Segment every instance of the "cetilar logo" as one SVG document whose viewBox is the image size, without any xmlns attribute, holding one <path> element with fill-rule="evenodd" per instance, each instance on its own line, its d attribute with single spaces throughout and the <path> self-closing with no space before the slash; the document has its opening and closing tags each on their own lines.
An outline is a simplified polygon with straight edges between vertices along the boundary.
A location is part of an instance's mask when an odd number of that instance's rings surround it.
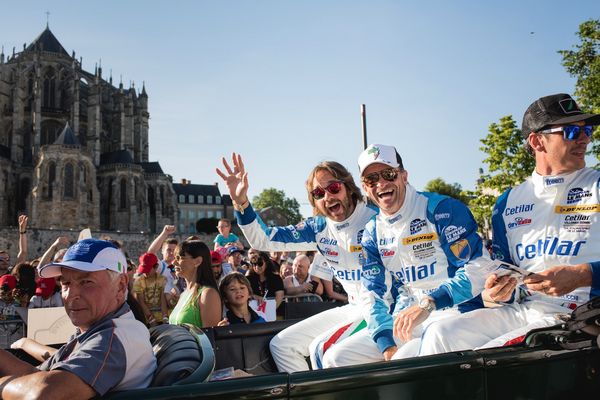
<svg viewBox="0 0 600 400">
<path fill-rule="evenodd" d="M 531 224 L 532 220 L 529 218 L 516 217 L 513 222 L 508 223 L 508 228 L 511 229 L 517 228 L 517 227 Z"/>
<path fill-rule="evenodd" d="M 540 239 L 536 242 L 529 244 L 518 243 L 515 247 L 517 258 L 521 261 L 525 259 L 532 259 L 536 257 L 547 256 L 577 256 L 582 247 L 586 242 L 585 240 L 579 241 L 561 240 L 557 237 L 546 237 L 544 240 Z"/>
</svg>

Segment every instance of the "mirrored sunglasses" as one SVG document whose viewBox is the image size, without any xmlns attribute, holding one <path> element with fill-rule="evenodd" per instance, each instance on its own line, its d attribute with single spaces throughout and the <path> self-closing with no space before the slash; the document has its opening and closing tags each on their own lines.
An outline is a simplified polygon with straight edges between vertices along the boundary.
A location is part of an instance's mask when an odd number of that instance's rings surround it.
<svg viewBox="0 0 600 400">
<path fill-rule="evenodd" d="M 558 127 L 540 131 L 540 133 L 555 133 L 562 132 L 564 139 L 569 141 L 578 140 L 582 131 L 588 138 L 592 136 L 594 130 L 594 126 L 589 125 L 585 126 L 571 125 L 565 125 L 567 126 Z"/>
<path fill-rule="evenodd" d="M 375 186 L 379 182 L 380 178 L 382 178 L 387 181 L 391 182 L 395 180 L 398 176 L 399 170 L 395 168 L 389 168 L 380 171 L 371 173 L 366 175 L 362 177 L 362 181 L 366 186 L 371 187 Z"/>
<path fill-rule="evenodd" d="M 342 182 L 340 181 L 336 181 L 331 183 L 324 188 L 318 186 L 310 192 L 312 196 L 315 200 L 319 200 L 323 198 L 325 195 L 326 191 L 334 195 L 340 192 L 342 188 Z"/>
</svg>

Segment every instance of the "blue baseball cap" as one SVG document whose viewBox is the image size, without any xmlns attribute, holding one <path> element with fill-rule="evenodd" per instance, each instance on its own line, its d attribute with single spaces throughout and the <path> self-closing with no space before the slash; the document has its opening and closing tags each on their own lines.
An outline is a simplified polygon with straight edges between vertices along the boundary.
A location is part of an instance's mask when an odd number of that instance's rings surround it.
<svg viewBox="0 0 600 400">
<path fill-rule="evenodd" d="M 40 267 L 39 272 L 40 277 L 45 278 L 57 277 L 61 275 L 61 268 L 67 268 L 81 271 L 90 272 L 105 270 L 114 271 L 120 273 L 126 273 L 127 263 L 124 254 L 114 245 L 110 242 L 103 240 L 88 238 L 80 241 L 69 247 L 61 262 L 50 263 Z"/>
</svg>

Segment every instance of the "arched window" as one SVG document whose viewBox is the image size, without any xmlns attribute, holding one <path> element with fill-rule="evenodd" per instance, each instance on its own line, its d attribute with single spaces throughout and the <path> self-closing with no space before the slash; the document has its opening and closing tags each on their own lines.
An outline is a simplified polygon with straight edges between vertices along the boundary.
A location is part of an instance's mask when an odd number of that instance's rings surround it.
<svg viewBox="0 0 600 400">
<path fill-rule="evenodd" d="M 198 195 L 198 202 L 199 204 L 203 204 L 204 202 L 204 196 L 202 195 Z"/>
<path fill-rule="evenodd" d="M 51 69 L 45 73 L 43 81 L 43 107 L 50 108 L 55 108 L 56 104 L 56 79 L 54 71 Z"/>
<path fill-rule="evenodd" d="M 206 200 L 207 200 L 207 204 L 212 204 L 213 202 L 213 197 L 211 195 L 207 195 Z"/>
<path fill-rule="evenodd" d="M 56 179 L 56 164 L 53 162 L 51 162 L 48 167 L 48 199 L 52 199 L 53 195 L 53 186 Z"/>
<path fill-rule="evenodd" d="M 123 209 L 127 208 L 127 182 L 125 178 L 122 178 L 120 182 L 120 208 Z"/>
<path fill-rule="evenodd" d="M 73 164 L 67 163 L 64 168 L 64 178 L 63 182 L 64 186 L 64 198 L 74 198 L 74 177 Z"/>
<path fill-rule="evenodd" d="M 195 203 L 195 196 L 193 194 L 189 194 L 191 195 L 188 195 L 188 202 L 191 203 Z"/>
<path fill-rule="evenodd" d="M 53 144 L 60 133 L 64 126 L 56 120 L 44 120 L 41 125 L 41 145 Z"/>
<path fill-rule="evenodd" d="M 179 203 L 185 203 L 185 195 L 181 194 L 179 196 Z"/>
<path fill-rule="evenodd" d="M 216 196 L 215 199 L 215 203 L 217 204 L 221 204 L 221 196 Z"/>
</svg>

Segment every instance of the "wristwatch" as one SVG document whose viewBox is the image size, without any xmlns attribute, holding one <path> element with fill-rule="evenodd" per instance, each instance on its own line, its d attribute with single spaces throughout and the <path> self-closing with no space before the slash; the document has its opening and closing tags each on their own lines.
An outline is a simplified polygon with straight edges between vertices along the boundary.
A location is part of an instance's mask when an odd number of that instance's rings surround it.
<svg viewBox="0 0 600 400">
<path fill-rule="evenodd" d="M 435 310 L 435 304 L 434 300 L 430 297 L 423 297 L 425 298 L 420 299 L 418 304 L 419 308 L 420 308 L 429 312 L 431 312 Z"/>
</svg>

